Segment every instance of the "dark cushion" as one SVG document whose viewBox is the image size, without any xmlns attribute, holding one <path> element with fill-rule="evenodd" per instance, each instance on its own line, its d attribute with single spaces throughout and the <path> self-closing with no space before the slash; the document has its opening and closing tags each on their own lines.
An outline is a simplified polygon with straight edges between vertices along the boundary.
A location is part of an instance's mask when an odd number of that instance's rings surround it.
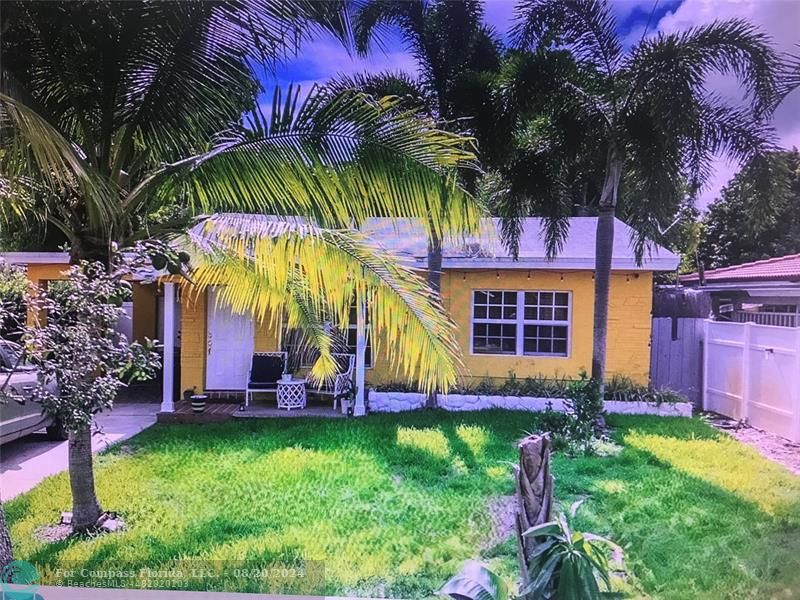
<svg viewBox="0 0 800 600">
<path fill-rule="evenodd" d="M 282 356 L 272 356 L 254 355 L 252 361 L 250 383 L 264 383 L 275 384 L 281 377 L 284 372 L 284 360 Z"/>
</svg>

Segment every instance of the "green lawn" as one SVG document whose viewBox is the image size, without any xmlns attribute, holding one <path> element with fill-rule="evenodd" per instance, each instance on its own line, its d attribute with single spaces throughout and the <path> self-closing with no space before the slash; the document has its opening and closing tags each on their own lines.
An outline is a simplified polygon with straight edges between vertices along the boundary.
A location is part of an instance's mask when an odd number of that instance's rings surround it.
<svg viewBox="0 0 800 600">
<path fill-rule="evenodd" d="M 372 595 L 412 598 L 428 596 L 470 556 L 486 560 L 511 580 L 515 575 L 514 544 L 493 521 L 487 507 L 500 505 L 513 490 L 511 464 L 515 459 L 514 440 L 535 427 L 534 415 L 506 412 L 454 414 L 431 411 L 345 421 L 300 419 L 244 421 L 215 425 L 158 425 L 97 459 L 97 485 L 103 506 L 123 513 L 128 525 L 125 533 L 45 544 L 31 535 L 42 525 L 55 522 L 70 502 L 67 476 L 57 476 L 5 505 L 18 556 L 35 562 L 49 582 L 59 581 L 56 568 L 130 569 L 175 567 L 196 559 L 213 568 L 215 576 L 183 580 L 179 586 L 197 589 Z M 631 587 L 655 598 L 796 598 L 800 589 L 800 479 L 697 420 L 644 417 L 609 417 L 623 451 L 614 457 L 572 459 L 555 456 L 556 497 L 564 503 L 586 496 L 579 526 L 612 537 L 625 547 Z M 266 571 L 267 577 L 253 577 L 238 568 L 261 563 L 294 566 L 309 565 L 305 578 L 292 577 L 292 571 Z"/>
</svg>

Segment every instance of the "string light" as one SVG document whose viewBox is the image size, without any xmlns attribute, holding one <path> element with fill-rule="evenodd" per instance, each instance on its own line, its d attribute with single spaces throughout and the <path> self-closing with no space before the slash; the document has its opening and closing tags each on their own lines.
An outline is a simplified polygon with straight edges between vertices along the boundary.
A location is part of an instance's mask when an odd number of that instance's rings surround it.
<svg viewBox="0 0 800 600">
<path fill-rule="evenodd" d="M 500 275 L 499 271 L 500 270 L 496 271 L 496 278 L 499 279 L 500 279 Z"/>
<path fill-rule="evenodd" d="M 462 272 L 462 280 L 465 281 L 466 281 L 466 273 L 464 272 Z"/>
<path fill-rule="evenodd" d="M 560 280 L 563 281 L 564 279 L 564 275 L 562 272 L 560 275 Z"/>
<path fill-rule="evenodd" d="M 531 278 L 530 270 L 528 270 L 527 275 L 527 279 L 530 280 Z"/>
</svg>

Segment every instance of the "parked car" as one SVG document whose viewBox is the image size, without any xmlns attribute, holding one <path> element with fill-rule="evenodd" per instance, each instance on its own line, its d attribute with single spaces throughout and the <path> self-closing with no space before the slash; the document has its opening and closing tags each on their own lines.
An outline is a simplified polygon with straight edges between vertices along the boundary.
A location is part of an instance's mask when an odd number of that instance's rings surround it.
<svg viewBox="0 0 800 600">
<path fill-rule="evenodd" d="M 19 360 L 22 350 L 19 345 L 7 340 L 0 340 L 0 385 L 4 384 L 9 377 L 6 390 L 13 392 L 0 399 L 0 445 L 12 441 L 41 429 L 45 428 L 50 439 L 59 440 L 67 439 L 66 431 L 62 425 L 43 413 L 41 404 L 33 399 L 32 391 L 38 383 L 39 373 L 36 367 Z"/>
</svg>

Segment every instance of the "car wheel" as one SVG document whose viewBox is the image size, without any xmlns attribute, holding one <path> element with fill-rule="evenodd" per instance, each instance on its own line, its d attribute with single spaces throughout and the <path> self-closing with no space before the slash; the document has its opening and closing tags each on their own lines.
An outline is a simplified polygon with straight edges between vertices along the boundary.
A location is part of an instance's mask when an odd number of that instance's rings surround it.
<svg viewBox="0 0 800 600">
<path fill-rule="evenodd" d="M 49 439 L 56 441 L 64 441 L 68 439 L 68 433 L 61 422 L 57 421 L 51 425 L 46 428 L 46 431 Z"/>
</svg>

